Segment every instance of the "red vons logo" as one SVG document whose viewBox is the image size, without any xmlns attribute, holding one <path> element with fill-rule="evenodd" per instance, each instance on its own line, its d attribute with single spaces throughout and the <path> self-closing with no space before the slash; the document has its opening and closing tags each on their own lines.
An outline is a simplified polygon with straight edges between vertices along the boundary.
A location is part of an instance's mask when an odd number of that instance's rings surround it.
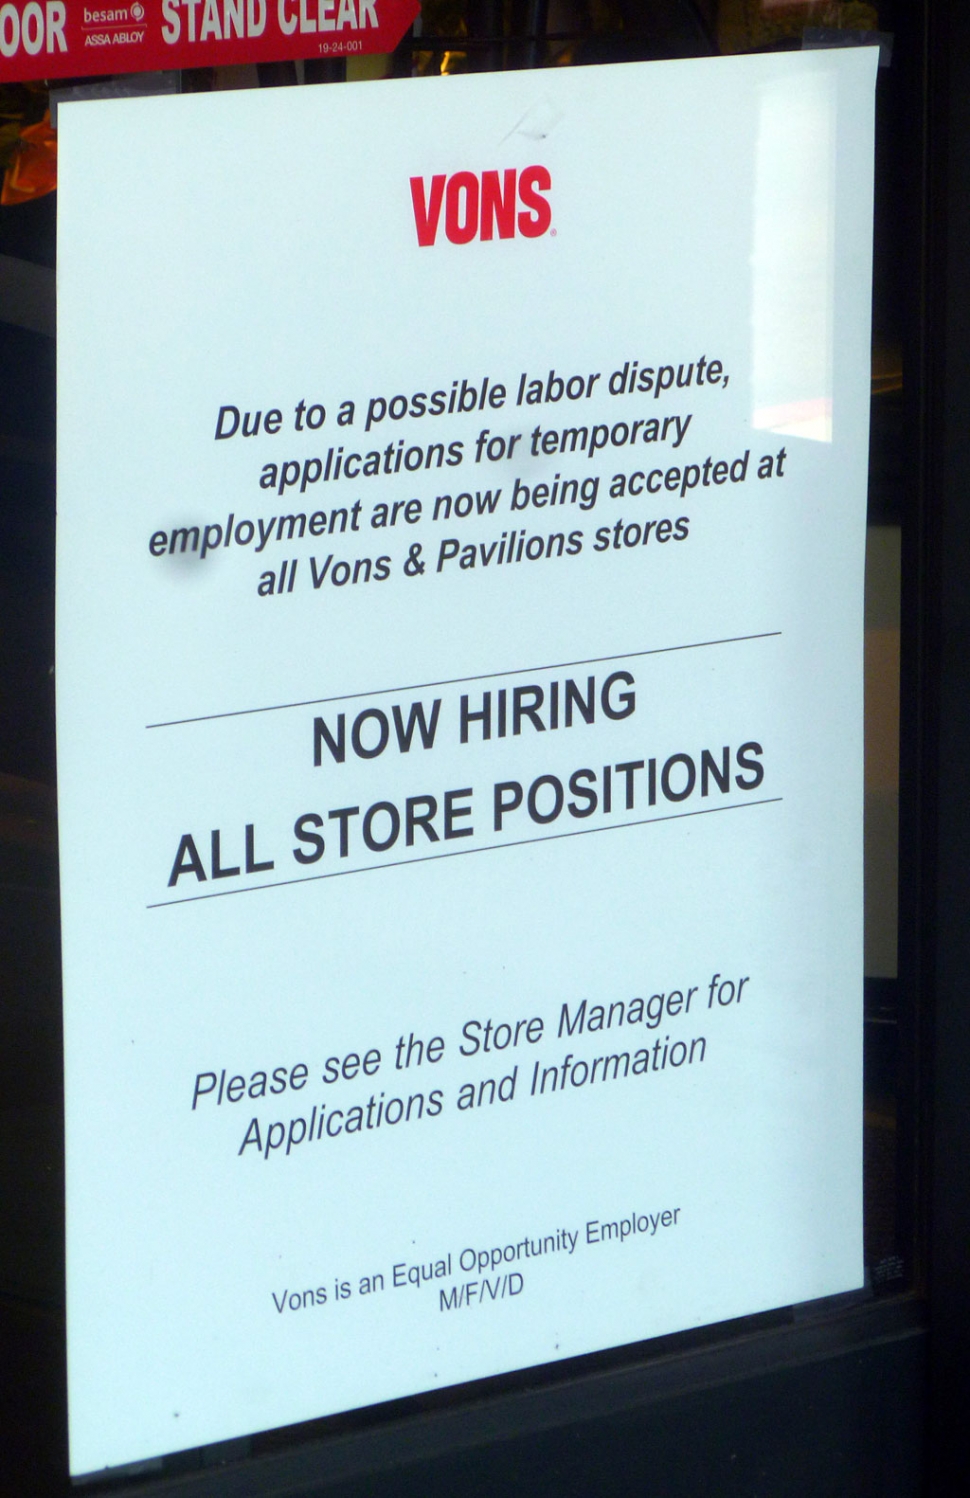
<svg viewBox="0 0 970 1498">
<path fill-rule="evenodd" d="M 546 233 L 551 225 L 551 206 L 544 196 L 551 188 L 551 175 L 545 166 L 533 165 L 522 170 L 508 169 L 501 174 L 496 170 L 475 173 L 467 171 L 431 176 L 429 194 L 424 177 L 410 177 L 410 183 L 418 245 L 424 247 L 435 245 L 443 206 L 445 236 L 453 244 L 466 244 L 475 239 L 511 238 L 517 234 L 534 239 Z"/>
</svg>

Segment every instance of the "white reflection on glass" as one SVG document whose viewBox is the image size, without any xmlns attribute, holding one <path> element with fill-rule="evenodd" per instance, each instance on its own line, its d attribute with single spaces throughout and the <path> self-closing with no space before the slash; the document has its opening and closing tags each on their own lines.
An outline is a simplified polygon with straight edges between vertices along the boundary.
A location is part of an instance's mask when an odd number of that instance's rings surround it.
<svg viewBox="0 0 970 1498">
<path fill-rule="evenodd" d="M 759 429 L 826 442 L 832 441 L 832 403 L 834 152 L 836 98 L 832 73 L 820 68 L 818 72 L 766 86 L 761 99 L 756 158 L 752 267 L 753 285 L 753 341 L 752 426 Z"/>
</svg>

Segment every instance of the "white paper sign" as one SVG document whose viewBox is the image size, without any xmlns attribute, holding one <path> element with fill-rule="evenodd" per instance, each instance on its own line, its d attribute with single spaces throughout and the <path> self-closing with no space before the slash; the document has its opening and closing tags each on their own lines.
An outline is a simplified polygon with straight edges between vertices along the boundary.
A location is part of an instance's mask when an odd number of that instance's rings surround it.
<svg viewBox="0 0 970 1498">
<path fill-rule="evenodd" d="M 58 714 L 65 1002 L 71 1466 L 80 1473 L 846 1290 L 861 1283 L 862 630 L 874 51 L 829 52 L 69 105 L 60 112 Z"/>
</svg>

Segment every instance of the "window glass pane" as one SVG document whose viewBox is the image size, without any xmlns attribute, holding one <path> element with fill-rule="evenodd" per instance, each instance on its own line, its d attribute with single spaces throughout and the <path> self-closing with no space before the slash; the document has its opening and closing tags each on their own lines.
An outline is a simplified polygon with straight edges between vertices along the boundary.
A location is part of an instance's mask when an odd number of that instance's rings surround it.
<svg viewBox="0 0 970 1498">
<path fill-rule="evenodd" d="M 262 86 L 313 86 L 407 76 L 791 49 L 880 33 L 895 51 L 879 77 L 869 523 L 866 580 L 865 954 L 866 986 L 865 1229 L 871 1288 L 881 1292 L 908 1287 L 913 1276 L 912 1212 L 899 1213 L 900 1192 L 912 1199 L 915 1182 L 900 1172 L 914 1120 L 900 1114 L 898 1022 L 902 1003 L 911 1019 L 915 995 L 902 996 L 897 967 L 899 892 L 908 875 L 899 871 L 901 582 L 917 440 L 913 398 L 902 356 L 914 321 L 915 249 L 903 230 L 906 183 L 902 162 L 914 64 L 893 5 L 745 0 L 536 0 L 426 0 L 420 21 L 392 56 L 194 70 L 178 79 L 183 91 Z M 53 702 L 54 369 L 53 280 L 56 193 L 44 191 L 44 161 L 30 162 L 28 130 L 43 123 L 49 92 L 40 84 L 0 86 L 0 163 L 9 184 L 20 173 L 20 198 L 12 188 L 0 209 L 0 687 L 7 708 L 0 723 L 0 983 L 6 998 L 0 1014 L 0 1194 L 10 1205 L 11 1230 L 0 1236 L 0 1316 L 35 1384 L 25 1381 L 22 1461 L 27 1493 L 63 1460 L 57 1402 L 35 1396 L 41 1382 L 52 1388 L 63 1332 L 63 1166 L 56 872 L 56 822 Z M 226 1451 L 230 1459 L 306 1437 L 304 1428 L 259 1435 Z M 176 1470 L 207 1459 L 190 1455 L 151 1462 L 147 1470 Z M 334 1417 L 319 1429 L 349 1429 L 366 1416 Z M 782 390 L 766 392 L 764 409 L 774 411 L 790 397 Z M 468 1394 L 460 1388 L 440 1397 L 458 1402 Z M 651 1353 L 649 1347 L 614 1355 L 619 1359 Z M 825 422 L 824 410 L 797 418 Z"/>
</svg>

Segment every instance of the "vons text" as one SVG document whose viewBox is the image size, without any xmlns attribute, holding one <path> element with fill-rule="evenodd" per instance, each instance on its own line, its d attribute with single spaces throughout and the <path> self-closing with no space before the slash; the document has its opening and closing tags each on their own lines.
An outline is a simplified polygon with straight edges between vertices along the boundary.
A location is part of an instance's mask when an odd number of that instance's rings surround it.
<svg viewBox="0 0 970 1498">
<path fill-rule="evenodd" d="M 437 174 L 428 179 L 418 176 L 409 178 L 418 244 L 422 247 L 434 246 L 443 215 L 445 236 L 453 244 L 466 244 L 474 240 L 510 239 L 518 234 L 528 238 L 538 238 L 550 230 L 552 209 L 545 195 L 551 188 L 551 175 L 545 166 L 533 165 L 523 169 L 489 170 L 479 173 L 460 171 L 449 175 Z"/>
</svg>

